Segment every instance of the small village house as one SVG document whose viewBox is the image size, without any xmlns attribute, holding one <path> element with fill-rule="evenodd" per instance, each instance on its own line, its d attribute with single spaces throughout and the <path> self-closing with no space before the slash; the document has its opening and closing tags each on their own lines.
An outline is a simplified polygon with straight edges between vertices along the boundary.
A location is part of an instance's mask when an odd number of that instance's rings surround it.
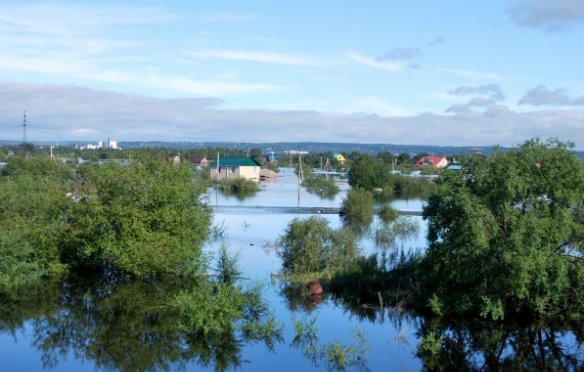
<svg viewBox="0 0 584 372">
<path fill-rule="evenodd" d="M 439 169 L 447 167 L 449 163 L 446 157 L 424 156 L 419 160 L 419 161 L 415 163 L 415 166 L 424 166 L 428 165 L 434 167 L 434 169 Z"/>
<path fill-rule="evenodd" d="M 232 178 L 244 178 L 255 181 L 260 181 L 260 173 L 261 165 L 253 159 L 249 157 L 220 157 L 217 159 L 210 163 L 209 166 L 211 180 L 215 180 L 219 181 Z"/>
<path fill-rule="evenodd" d="M 191 164 L 194 166 L 206 167 L 209 166 L 210 163 L 206 156 L 202 156 L 204 157 L 193 157 L 191 160 Z"/>
<path fill-rule="evenodd" d="M 280 159 L 279 155 L 271 154 L 266 154 L 265 157 L 265 161 L 270 163 L 273 164 L 278 164 L 278 163 Z"/>
<path fill-rule="evenodd" d="M 333 157 L 341 164 L 345 164 L 346 160 L 346 158 L 341 154 L 334 154 Z"/>
</svg>

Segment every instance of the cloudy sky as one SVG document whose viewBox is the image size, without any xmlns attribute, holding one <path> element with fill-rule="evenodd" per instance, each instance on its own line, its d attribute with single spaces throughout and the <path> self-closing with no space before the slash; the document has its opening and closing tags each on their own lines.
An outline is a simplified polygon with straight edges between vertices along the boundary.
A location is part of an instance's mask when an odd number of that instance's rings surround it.
<svg viewBox="0 0 584 372">
<path fill-rule="evenodd" d="M 308 141 L 444 145 L 514 145 L 534 137 L 555 137 L 575 143 L 578 150 L 584 150 L 584 0 L 402 1 L 387 0 L 333 1 L 216 0 L 212 1 L 56 1 L 0 0 L 0 140 L 22 140 L 23 111 L 27 112 L 28 141 L 99 141 L 110 137 L 122 141 L 204 141 L 291 142 Z"/>
</svg>

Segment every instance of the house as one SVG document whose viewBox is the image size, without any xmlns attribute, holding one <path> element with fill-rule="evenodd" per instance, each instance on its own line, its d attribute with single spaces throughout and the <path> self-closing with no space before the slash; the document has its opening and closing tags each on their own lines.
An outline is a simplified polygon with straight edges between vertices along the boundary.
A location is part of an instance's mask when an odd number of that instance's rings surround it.
<svg viewBox="0 0 584 372">
<path fill-rule="evenodd" d="M 193 157 L 191 160 L 191 164 L 194 166 L 206 167 L 209 166 L 209 162 L 206 158 L 206 156 L 202 156 L 204 157 Z"/>
<path fill-rule="evenodd" d="M 346 158 L 341 154 L 334 154 L 333 157 L 341 164 L 345 164 L 346 160 Z"/>
<path fill-rule="evenodd" d="M 270 163 L 272 164 L 276 164 L 278 163 L 280 159 L 279 155 L 270 154 L 266 154 L 265 157 L 265 161 Z"/>
<path fill-rule="evenodd" d="M 212 161 L 209 165 L 211 180 L 215 180 L 220 181 L 224 179 L 235 178 L 244 178 L 256 181 L 260 181 L 260 171 L 261 165 L 253 159 L 249 157 L 221 157 L 217 160 Z"/>
<path fill-rule="evenodd" d="M 415 166 L 423 166 L 428 165 L 433 166 L 435 170 L 436 169 L 443 168 L 448 166 L 448 161 L 445 157 L 425 156 L 424 155 L 416 164 L 415 162 Z"/>
</svg>

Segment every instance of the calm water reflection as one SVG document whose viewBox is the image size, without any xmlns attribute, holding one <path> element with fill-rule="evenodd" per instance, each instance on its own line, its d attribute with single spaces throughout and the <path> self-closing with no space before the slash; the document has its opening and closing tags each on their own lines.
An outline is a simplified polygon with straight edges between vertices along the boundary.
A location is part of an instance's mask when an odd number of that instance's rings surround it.
<svg viewBox="0 0 584 372">
<path fill-rule="evenodd" d="M 339 207 L 349 186 L 341 183 L 341 191 L 332 199 L 323 199 L 300 188 L 292 169 L 284 169 L 276 183 L 262 184 L 262 191 L 244 199 L 208 191 L 209 204 L 218 206 L 214 218 L 215 225 L 222 226 L 222 237 L 208 244 L 206 251 L 212 256 L 223 243 L 231 252 L 240 254 L 240 266 L 247 281 L 265 283 L 263 295 L 283 326 L 282 342 L 276 342 L 271 352 L 264 343 L 227 334 L 222 338 L 208 339 L 178 332 L 175 321 L 162 313 L 159 308 L 165 297 L 176 292 L 181 287 L 176 283 L 128 283 L 115 285 L 106 280 L 89 283 L 78 280 L 48 285 L 42 291 L 22 302 L 2 302 L 0 310 L 0 353 L 3 371 L 38 371 L 48 369 L 63 371 L 89 371 L 96 370 L 119 371 L 168 370 L 207 371 L 237 368 L 244 371 L 320 371 L 328 369 L 326 360 L 309 358 L 294 343 L 296 334 L 292 323 L 302 320 L 314 320 L 318 342 L 324 344 L 334 341 L 349 346 L 353 329 L 363 331 L 371 351 L 364 357 L 368 368 L 373 371 L 468 370 L 539 369 L 538 361 L 549 360 L 545 366 L 568 370 L 582 368 L 581 330 L 566 336 L 562 332 L 567 326 L 520 327 L 509 329 L 429 324 L 398 309 L 352 303 L 326 293 L 322 300 L 313 301 L 299 288 L 290 287 L 272 275 L 280 271 L 281 263 L 272 248 L 292 218 L 307 218 L 307 214 L 295 214 L 293 209 L 262 209 L 262 207 Z M 424 249 L 426 226 L 420 216 L 407 217 L 419 227 L 415 233 L 397 237 L 389 246 L 376 244 L 375 236 L 382 223 L 376 219 L 362 234 L 359 243 L 365 253 L 379 253 L 390 250 Z M 429 351 L 416 356 L 419 340 L 430 333 L 443 341 Z M 391 203 L 398 210 L 421 211 L 423 200 L 395 200 Z M 324 214 L 332 227 L 340 227 L 343 221 L 336 214 Z"/>
</svg>

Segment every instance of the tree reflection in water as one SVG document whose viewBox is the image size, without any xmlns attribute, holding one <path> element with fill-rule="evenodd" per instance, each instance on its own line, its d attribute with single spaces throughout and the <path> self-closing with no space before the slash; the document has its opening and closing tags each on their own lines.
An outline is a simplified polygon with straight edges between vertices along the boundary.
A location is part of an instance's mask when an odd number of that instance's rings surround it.
<svg viewBox="0 0 584 372">
<path fill-rule="evenodd" d="M 220 324 L 221 328 L 205 329 L 179 311 L 180 307 L 168 305 L 180 294 L 188 300 L 191 293 L 207 293 L 212 297 L 191 306 L 202 314 L 216 299 L 212 298 L 218 284 L 207 281 L 194 281 L 187 284 L 182 280 L 123 281 L 102 277 L 93 277 L 73 277 L 61 282 L 45 283 L 42 288 L 33 289 L 31 293 L 22 293 L 19 298 L 3 298 L 0 314 L 0 332 L 13 334 L 28 321 L 32 329 L 33 345 L 40 353 L 44 368 L 55 368 L 67 354 L 74 354 L 77 359 L 93 362 L 97 369 L 117 371 L 139 371 L 184 370 L 190 364 L 195 363 L 202 367 L 213 367 L 217 372 L 232 369 L 244 363 L 242 348 L 248 344 L 263 341 L 268 349 L 273 349 L 275 343 L 282 341 L 281 328 L 268 311 L 267 304 L 260 298 L 255 297 L 259 292 L 240 288 L 234 289 L 230 301 L 233 305 L 222 313 L 213 314 Z"/>
<path fill-rule="evenodd" d="M 582 326 L 577 324 L 550 325 L 546 324 L 514 325 L 494 323 L 455 324 L 445 325 L 424 322 L 418 334 L 422 340 L 417 354 L 422 360 L 427 371 L 443 370 L 472 371 L 510 370 L 551 371 L 580 371 L 584 369 L 584 348 L 582 344 Z"/>
<path fill-rule="evenodd" d="M 415 354 L 421 360 L 425 371 L 499 371 L 518 370 L 541 371 L 584 371 L 584 327 L 577 322 L 554 324 L 535 323 L 521 325 L 479 320 L 452 322 L 448 323 L 434 318 L 427 318 L 415 314 L 399 306 L 388 307 L 378 304 L 368 305 L 357 300 L 353 297 L 346 297 L 338 293 L 331 293 L 328 298 L 360 319 L 375 323 L 390 322 L 396 330 L 416 329 L 415 334 L 420 343 Z M 407 344 L 407 340 L 399 334 L 395 334 L 395 342 Z"/>
</svg>

